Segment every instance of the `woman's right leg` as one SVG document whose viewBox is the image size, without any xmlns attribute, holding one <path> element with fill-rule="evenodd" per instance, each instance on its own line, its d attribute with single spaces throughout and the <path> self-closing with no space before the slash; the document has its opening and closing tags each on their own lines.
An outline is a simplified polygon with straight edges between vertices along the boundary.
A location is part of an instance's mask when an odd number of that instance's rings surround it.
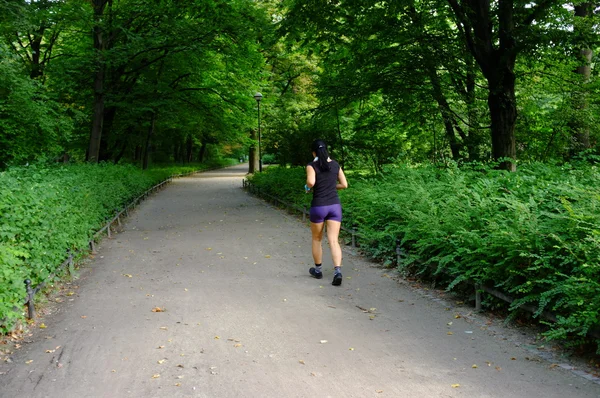
<svg viewBox="0 0 600 398">
<path fill-rule="evenodd" d="M 315 223 L 311 222 L 312 244 L 312 253 L 315 264 L 322 264 L 322 242 L 323 232 L 325 224 L 323 222 L 319 223 Z"/>
</svg>

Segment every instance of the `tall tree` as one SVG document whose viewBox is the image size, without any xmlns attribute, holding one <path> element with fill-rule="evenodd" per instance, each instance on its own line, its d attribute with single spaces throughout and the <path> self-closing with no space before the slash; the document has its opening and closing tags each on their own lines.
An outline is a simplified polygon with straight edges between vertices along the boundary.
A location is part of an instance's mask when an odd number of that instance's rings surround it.
<svg viewBox="0 0 600 398">
<path fill-rule="evenodd" d="M 106 36 L 105 31 L 107 24 L 103 22 L 106 7 L 108 6 L 109 12 L 112 7 L 112 0 L 92 0 L 94 18 L 93 37 L 94 48 L 96 51 L 96 62 L 94 74 L 93 90 L 94 94 L 92 123 L 88 150 L 87 155 L 87 160 L 91 162 L 98 162 L 104 121 L 105 95 L 104 91 L 106 66 L 105 61 L 105 54 L 107 47 Z"/>
<path fill-rule="evenodd" d="M 560 3 L 555 0 L 546 0 L 536 3 L 521 2 L 516 0 L 499 0 L 496 4 L 489 0 L 447 0 L 455 13 L 457 26 L 463 35 L 469 49 L 480 68 L 488 83 L 488 100 L 491 122 L 492 155 L 494 159 L 516 159 L 515 125 L 517 117 L 517 106 L 515 92 L 515 64 L 519 53 L 523 50 L 529 27 L 543 17 L 550 7 Z M 501 164 L 502 168 L 513 171 L 517 168 L 513 160 L 504 160 Z"/>
<path fill-rule="evenodd" d="M 578 60 L 578 65 L 575 72 L 580 76 L 580 84 L 577 84 L 573 94 L 573 105 L 575 110 L 575 114 L 570 126 L 573 128 L 572 146 L 571 150 L 572 154 L 576 154 L 581 151 L 590 148 L 590 128 L 588 118 L 586 114 L 589 105 L 586 85 L 590 82 L 592 66 L 592 55 L 593 57 L 592 43 L 597 40 L 593 39 L 594 34 L 592 26 L 594 22 L 593 18 L 593 10 L 591 1 L 574 4 L 574 27 L 575 55 Z"/>
</svg>

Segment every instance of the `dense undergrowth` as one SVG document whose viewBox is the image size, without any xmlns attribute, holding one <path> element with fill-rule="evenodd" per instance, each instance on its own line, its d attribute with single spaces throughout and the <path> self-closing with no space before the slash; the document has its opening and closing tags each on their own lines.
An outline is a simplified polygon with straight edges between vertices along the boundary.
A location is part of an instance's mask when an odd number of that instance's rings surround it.
<svg viewBox="0 0 600 398">
<path fill-rule="evenodd" d="M 349 173 L 350 189 L 341 192 L 345 226 L 353 225 L 364 238 L 361 247 L 366 253 L 390 265 L 396 257 L 396 238 L 400 241 L 406 257 L 399 267 L 400 272 L 442 278 L 452 290 L 467 281 L 495 288 L 514 298 L 514 303 L 504 305 L 514 314 L 522 304 L 534 305 L 537 310 L 533 315 L 539 318 L 544 310 L 556 315 L 556 322 L 549 322 L 545 337 L 577 345 L 590 340 L 585 335 L 600 328 L 600 170 L 595 166 L 529 164 L 520 166 L 517 172 L 509 173 L 482 166 L 440 169 L 433 166 L 397 166 L 376 177 L 358 178 Z M 250 180 L 263 191 L 301 206 L 307 205 L 311 198 L 303 193 L 304 169 L 268 168 L 265 173 L 255 175 Z M 498 306 L 498 302 L 489 297 L 484 304 Z M 594 343 L 600 348 L 600 339 Z"/>
<path fill-rule="evenodd" d="M 9 330 L 17 319 L 23 317 L 23 305 L 26 298 L 25 280 L 29 278 L 34 286 L 47 279 L 67 257 L 67 250 L 74 251 L 87 248 L 90 239 L 107 219 L 153 185 L 173 175 L 205 169 L 231 163 L 228 159 L 211 165 L 204 164 L 158 167 L 143 171 L 136 167 L 107 164 L 93 165 L 89 164 L 71 165 L 35 165 L 24 167 L 15 167 L 0 173 L 0 332 Z"/>
</svg>

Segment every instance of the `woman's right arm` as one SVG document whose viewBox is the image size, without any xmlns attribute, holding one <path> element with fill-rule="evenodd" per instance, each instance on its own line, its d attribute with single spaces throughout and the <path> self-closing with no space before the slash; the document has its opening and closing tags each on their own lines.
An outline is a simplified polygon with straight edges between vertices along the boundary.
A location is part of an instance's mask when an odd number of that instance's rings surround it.
<svg viewBox="0 0 600 398">
<path fill-rule="evenodd" d="M 306 180 L 306 185 L 310 188 L 311 188 L 315 185 L 316 181 L 316 175 L 315 171 L 313 167 L 309 165 L 309 166 L 306 167 L 306 171 L 307 175 Z"/>
</svg>

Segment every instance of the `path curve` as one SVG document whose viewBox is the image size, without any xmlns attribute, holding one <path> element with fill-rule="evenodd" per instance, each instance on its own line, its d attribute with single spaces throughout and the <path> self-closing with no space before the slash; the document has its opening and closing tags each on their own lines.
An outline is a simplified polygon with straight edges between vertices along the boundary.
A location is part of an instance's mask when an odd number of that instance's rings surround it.
<svg viewBox="0 0 600 398">
<path fill-rule="evenodd" d="M 461 397 L 600 397 L 600 386 L 540 358 L 510 337 L 512 333 L 501 326 L 481 324 L 477 317 L 469 317 L 466 309 L 392 279 L 389 273 L 350 253 L 345 253 L 343 286 L 331 287 L 331 258 L 324 258 L 325 278 L 319 281 L 309 277 L 310 255 L 310 231 L 305 223 L 245 193 L 241 188 L 247 165 L 180 178 L 141 204 L 124 225 L 124 231 L 104 241 L 73 287 L 65 291 L 55 313 L 43 319 L 48 328 L 36 330 L 24 347 L 13 354 L 13 363 L 0 365 L 0 397 Z"/>
</svg>

